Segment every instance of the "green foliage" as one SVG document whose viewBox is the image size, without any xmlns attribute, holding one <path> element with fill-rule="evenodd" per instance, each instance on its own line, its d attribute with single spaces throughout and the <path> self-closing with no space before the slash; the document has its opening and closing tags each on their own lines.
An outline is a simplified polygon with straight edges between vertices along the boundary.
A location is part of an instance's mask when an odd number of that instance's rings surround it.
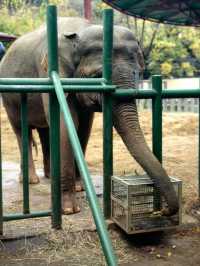
<svg viewBox="0 0 200 266">
<path fill-rule="evenodd" d="M 13 9 L 15 10 L 22 7 L 24 2 L 22 1 L 24 0 L 4 0 L 3 3 L 3 5 L 9 9 Z"/>
<path fill-rule="evenodd" d="M 166 77 L 190 77 L 199 75 L 200 53 L 200 42 L 199 40 L 200 34 L 198 29 L 182 27 L 166 26 L 161 26 L 154 43 L 152 51 L 148 60 L 148 70 L 152 73 L 158 73 L 162 74 Z"/>
<path fill-rule="evenodd" d="M 11 16 L 6 8 L 2 8 L 0 12 L 0 31 L 8 33 L 11 33 L 19 36 L 34 29 L 44 21 L 44 13 L 43 8 L 39 8 L 38 13 L 36 10 L 20 8 L 15 14 Z"/>
<path fill-rule="evenodd" d="M 10 9 L 5 6 L 0 9 L 0 31 L 12 34 L 19 36 L 27 32 L 29 32 L 33 30 L 43 23 L 45 23 L 44 22 L 46 18 L 46 5 L 45 0 L 39 7 L 35 6 L 25 5 L 26 4 L 19 5 L 19 4 L 21 0 L 15 0 L 11 2 L 14 4 L 14 2 L 18 3 L 18 4 L 17 8 L 19 6 L 13 14 L 10 14 Z M 75 10 L 70 9 L 68 5 L 68 1 L 60 0 L 49 0 L 49 3 L 54 4 L 59 4 L 58 13 L 61 16 L 75 16 L 76 14 Z"/>
<path fill-rule="evenodd" d="M 144 52 L 146 67 L 145 74 L 145 78 L 147 78 L 153 74 L 161 74 L 165 77 L 185 77 L 200 76 L 200 33 L 199 29 L 161 25 L 137 19 L 132 18 L 124 15 L 119 12 L 115 11 L 115 23 L 121 25 L 128 27 L 134 34 L 139 42 Z M 45 21 L 47 0 L 0 0 L 0 31 L 9 33 L 19 35 L 32 31 Z M 69 0 L 49 0 L 49 3 L 58 5 L 59 15 L 64 16 L 76 16 L 83 6 L 83 1 L 73 2 L 73 7 L 78 5 L 77 11 L 71 8 L 70 7 Z M 93 0 L 93 20 L 97 23 L 102 23 L 102 9 L 109 7 L 100 0 Z"/>
<path fill-rule="evenodd" d="M 144 21 L 137 19 L 132 18 L 122 15 L 121 23 L 130 28 L 133 33 L 134 33 L 142 48 L 144 53 L 146 69 L 145 70 L 145 78 L 149 78 L 153 74 L 162 74 L 165 78 L 176 77 L 185 77 L 200 76 L 200 33 L 199 29 L 184 27 L 178 27 L 166 25 L 159 25 L 155 23 Z"/>
<path fill-rule="evenodd" d="M 102 10 L 106 8 L 108 8 L 108 4 L 107 6 L 103 1 L 99 0 L 95 0 L 94 3 L 94 16 L 100 18 L 102 17 Z"/>
</svg>

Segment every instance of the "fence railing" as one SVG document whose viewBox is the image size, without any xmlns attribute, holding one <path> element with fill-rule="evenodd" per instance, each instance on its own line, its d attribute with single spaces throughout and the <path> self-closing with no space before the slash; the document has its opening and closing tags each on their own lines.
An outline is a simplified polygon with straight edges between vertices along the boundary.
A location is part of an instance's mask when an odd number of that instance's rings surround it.
<svg viewBox="0 0 200 266">
<path fill-rule="evenodd" d="M 186 98 L 182 98 L 180 99 L 164 99 L 162 102 L 162 106 L 163 112 L 187 112 L 198 113 L 199 109 L 199 102 L 197 98 L 192 98 L 188 99 Z M 196 78 L 177 79 L 163 80 L 162 85 L 163 89 L 168 89 L 166 88 L 174 87 L 174 85 L 177 90 L 184 90 L 184 88 L 182 89 L 180 88 L 187 86 L 193 88 L 200 88 L 200 83 L 199 85 L 200 79 Z M 138 99 L 137 102 L 138 109 L 142 111 L 145 110 L 151 110 L 152 108 L 152 101 L 149 99 Z M 139 84 L 139 88 L 142 89 L 151 89 L 152 85 L 150 80 L 142 80 L 138 82 Z"/>
<path fill-rule="evenodd" d="M 184 98 L 182 99 L 167 99 L 163 100 L 162 109 L 163 107 L 163 112 L 183 112 L 198 113 L 199 111 L 199 103 L 198 99 L 193 98 L 189 99 Z M 145 110 L 151 110 L 152 108 L 152 101 L 149 99 L 138 99 L 137 102 L 138 109 L 142 111 Z"/>
<path fill-rule="evenodd" d="M 112 70 L 113 16 L 112 10 L 104 10 L 104 38 L 103 61 L 103 79 L 60 79 L 58 72 L 57 18 L 55 6 L 48 6 L 47 14 L 48 44 L 48 68 L 49 78 L 41 79 L 0 79 L 0 92 L 16 92 L 21 93 L 21 105 L 23 140 L 23 158 L 22 162 L 23 166 L 23 212 L 19 214 L 7 215 L 3 215 L 2 180 L 2 170 L 0 166 L 0 232 L 3 233 L 3 221 L 48 216 L 52 216 L 52 224 L 54 228 L 61 228 L 61 200 L 60 177 L 60 150 L 59 132 L 60 128 L 59 124 L 60 110 L 63 114 L 66 127 L 68 131 L 75 158 L 85 185 L 86 192 L 90 207 L 93 215 L 104 253 L 108 265 L 117 265 L 110 239 L 109 239 L 105 223 L 95 192 L 91 179 L 81 148 L 64 93 L 70 91 L 80 91 L 78 92 L 93 91 L 103 93 L 103 117 L 104 123 L 103 128 L 104 142 L 103 146 L 104 150 L 103 154 L 104 158 L 104 191 L 103 195 L 104 209 L 104 215 L 106 218 L 110 217 L 111 208 L 110 203 L 110 197 L 111 177 L 113 173 L 113 164 L 112 160 L 113 156 L 112 141 L 112 100 L 116 98 L 121 98 L 152 99 L 152 134 L 153 152 L 162 163 L 162 103 L 163 99 L 185 98 L 200 98 L 200 89 L 188 89 L 184 90 L 162 89 L 162 77 L 157 75 L 152 77 L 152 89 L 148 90 L 128 89 L 121 89 L 115 90 L 111 83 Z M 51 164 L 51 181 L 52 203 L 52 209 L 41 212 L 31 212 L 29 206 L 28 166 L 28 147 L 27 142 L 28 138 L 27 127 L 27 92 L 45 92 L 49 93 L 50 101 L 49 107 L 50 125 L 50 142 Z"/>
<path fill-rule="evenodd" d="M 68 133 L 70 141 L 79 170 L 83 179 L 84 185 L 89 203 L 105 257 L 108 265 L 117 265 L 116 259 L 100 207 L 83 154 L 71 115 L 64 92 L 71 91 L 87 92 L 85 91 L 103 93 L 104 97 L 104 128 L 105 142 L 110 142 L 110 137 L 112 134 L 112 126 L 111 119 L 112 115 L 111 96 L 111 92 L 115 90 L 115 86 L 109 85 L 111 83 L 112 55 L 112 42 L 113 20 L 113 14 L 112 10 L 105 10 L 104 15 L 104 47 L 103 54 L 104 60 L 103 69 L 103 78 L 97 79 L 60 79 L 58 72 L 58 51 L 57 28 L 57 12 L 55 6 L 48 6 L 47 11 L 47 26 L 48 48 L 48 70 L 49 78 L 39 79 L 9 79 L 11 78 L 0 79 L 0 92 L 16 92 L 21 93 L 21 112 L 22 144 L 23 190 L 23 213 L 3 215 L 3 208 L 2 169 L 0 164 L 0 232 L 3 233 L 3 222 L 13 220 L 48 216 L 52 216 L 52 226 L 60 230 L 62 221 L 61 204 L 60 167 L 60 109 L 63 114 L 64 120 Z M 28 162 L 28 140 L 27 107 L 27 93 L 48 92 L 49 96 L 50 146 L 50 164 L 52 209 L 38 212 L 31 212 L 29 205 L 29 184 L 28 179 L 29 175 Z M 110 183 L 112 172 L 110 165 L 110 159 L 112 156 L 111 146 L 104 144 L 105 149 L 104 154 L 110 154 L 107 161 L 104 162 L 104 178 L 106 182 Z M 104 197 L 108 199 L 104 204 L 104 212 L 106 217 L 110 217 L 110 203 L 109 194 L 110 187 L 104 186 Z"/>
</svg>

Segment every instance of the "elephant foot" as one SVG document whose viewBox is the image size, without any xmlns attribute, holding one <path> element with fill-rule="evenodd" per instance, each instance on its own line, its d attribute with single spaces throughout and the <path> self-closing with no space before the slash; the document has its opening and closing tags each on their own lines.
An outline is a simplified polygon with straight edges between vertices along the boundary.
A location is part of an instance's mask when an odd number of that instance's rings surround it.
<svg viewBox="0 0 200 266">
<path fill-rule="evenodd" d="M 29 184 L 36 184 L 40 183 L 40 179 L 39 178 L 36 174 L 31 174 L 33 175 L 29 175 Z M 19 179 L 20 183 L 23 183 L 23 177 L 21 173 L 19 176 Z"/>
<path fill-rule="evenodd" d="M 85 190 L 84 187 L 82 180 L 76 180 L 75 185 L 75 190 L 76 192 L 80 192 Z"/>
<path fill-rule="evenodd" d="M 44 177 L 48 179 L 50 179 L 50 168 L 48 166 L 44 166 Z"/>
<path fill-rule="evenodd" d="M 45 173 L 44 176 L 46 179 L 50 179 L 50 174 L 49 173 Z"/>
<path fill-rule="evenodd" d="M 75 195 L 72 194 L 74 193 L 64 192 L 62 195 L 62 213 L 68 215 L 80 212 L 80 208 L 77 204 L 76 202 Z"/>
<path fill-rule="evenodd" d="M 179 210 L 178 207 L 174 209 L 172 209 L 165 207 L 167 208 L 163 208 L 161 211 L 161 215 L 163 216 L 167 216 L 168 217 L 176 214 L 178 211 Z"/>
</svg>

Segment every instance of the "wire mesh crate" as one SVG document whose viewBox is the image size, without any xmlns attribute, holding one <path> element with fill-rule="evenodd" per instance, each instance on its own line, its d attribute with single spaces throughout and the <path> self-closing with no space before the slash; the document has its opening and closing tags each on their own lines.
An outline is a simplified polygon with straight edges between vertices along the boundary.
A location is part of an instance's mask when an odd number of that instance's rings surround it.
<svg viewBox="0 0 200 266">
<path fill-rule="evenodd" d="M 160 197 L 151 179 L 146 175 L 140 176 L 126 176 L 122 177 L 112 176 L 112 189 L 111 196 L 112 212 L 111 216 L 113 221 L 129 234 L 153 231 L 158 231 L 166 229 L 173 228 L 181 224 L 181 208 L 182 186 L 182 182 L 178 179 L 174 178 L 170 178 L 173 185 L 179 201 L 179 212 L 171 217 L 161 216 L 160 212 L 156 211 L 156 204 L 159 203 L 163 207 L 167 206 L 167 204 L 163 198 L 164 197 Z"/>
</svg>

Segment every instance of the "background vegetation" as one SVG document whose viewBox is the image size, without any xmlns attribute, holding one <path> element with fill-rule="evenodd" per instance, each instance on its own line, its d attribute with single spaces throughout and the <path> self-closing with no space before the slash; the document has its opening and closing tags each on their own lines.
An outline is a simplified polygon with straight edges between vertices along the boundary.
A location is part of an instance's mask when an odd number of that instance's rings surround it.
<svg viewBox="0 0 200 266">
<path fill-rule="evenodd" d="M 153 74 L 161 74 L 165 77 L 170 78 L 200 76 L 200 30 L 195 28 L 177 27 L 166 25 L 161 25 L 129 17 L 115 11 L 115 23 L 128 27 L 136 36 L 143 50 L 145 59 L 146 69 L 144 74 L 144 78 L 148 78 Z M 64 16 L 83 16 L 83 0 L 21 0 L 0 0 L 0 31 L 14 34 L 19 36 L 34 29 L 44 22 L 47 2 L 57 4 L 59 8 L 59 15 Z M 92 0 L 93 18 L 93 22 L 97 23 L 101 23 L 101 18 L 102 10 L 107 6 L 100 0 Z"/>
</svg>

